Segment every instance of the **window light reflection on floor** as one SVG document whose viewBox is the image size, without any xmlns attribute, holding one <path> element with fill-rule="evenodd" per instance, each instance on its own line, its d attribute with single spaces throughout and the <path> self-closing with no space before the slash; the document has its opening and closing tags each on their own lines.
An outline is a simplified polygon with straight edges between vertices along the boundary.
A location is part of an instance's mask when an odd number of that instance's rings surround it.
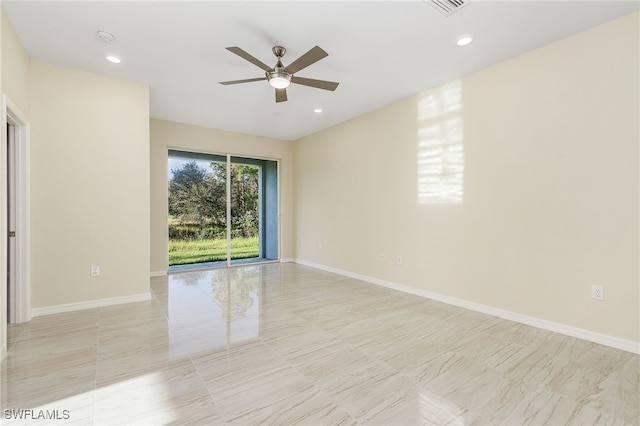
<svg viewBox="0 0 640 426">
<path fill-rule="evenodd" d="M 167 310 L 171 323 L 169 330 L 170 352 L 172 359 L 178 359 L 199 352 L 226 346 L 243 341 L 257 338 L 260 330 L 261 274 L 259 268 L 239 268 L 193 271 L 169 276 L 168 293 L 166 297 Z"/>
<path fill-rule="evenodd" d="M 466 410 L 445 398 L 430 390 L 423 390 L 420 394 L 419 402 L 420 418 L 420 424 L 446 424 L 454 426 L 464 426 L 465 422 L 462 416 Z"/>
</svg>

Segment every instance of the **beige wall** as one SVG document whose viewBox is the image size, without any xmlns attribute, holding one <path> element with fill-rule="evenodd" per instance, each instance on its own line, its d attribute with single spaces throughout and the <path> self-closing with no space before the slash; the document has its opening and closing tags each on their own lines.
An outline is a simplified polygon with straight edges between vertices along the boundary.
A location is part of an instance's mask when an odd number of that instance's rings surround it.
<svg viewBox="0 0 640 426">
<path fill-rule="evenodd" d="M 196 152 L 239 155 L 249 157 L 280 160 L 280 195 L 281 237 L 280 241 L 281 259 L 294 258 L 293 187 L 293 143 L 291 142 L 201 127 L 160 120 L 151 119 L 151 247 L 151 273 L 160 273 L 166 271 L 168 262 L 167 197 L 167 181 L 168 177 L 167 152 L 169 148 L 173 148 Z"/>
<path fill-rule="evenodd" d="M 149 293 L 149 120 L 148 87 L 140 84 L 41 63 L 31 62 L 31 137 L 32 303 L 33 308 Z M 90 265 L 100 265 L 101 277 L 90 278 Z"/>
<path fill-rule="evenodd" d="M 3 11 L 2 16 L 2 55 L 3 59 L 2 64 L 2 87 L 3 91 L 21 111 L 24 115 L 29 116 L 30 105 L 29 88 L 30 60 L 19 40 L 7 16 Z"/>
<path fill-rule="evenodd" d="M 302 260 L 631 341 L 640 342 L 639 243 L 639 75 L 638 14 L 634 14 L 526 54 L 300 140 L 295 145 L 296 257 Z M 605 302 L 590 299 L 591 284 L 604 285 Z M 402 265 L 396 264 L 396 256 L 402 256 Z"/>
</svg>

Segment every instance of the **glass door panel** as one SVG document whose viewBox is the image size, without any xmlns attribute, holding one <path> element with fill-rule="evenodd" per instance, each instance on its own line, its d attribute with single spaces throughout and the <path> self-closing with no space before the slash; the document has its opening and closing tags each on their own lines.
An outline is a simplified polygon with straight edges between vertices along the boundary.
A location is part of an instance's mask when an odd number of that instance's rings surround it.
<svg viewBox="0 0 640 426">
<path fill-rule="evenodd" d="M 176 151 L 169 151 L 168 199 L 169 215 L 169 270 L 178 270 L 192 267 L 225 266 L 227 261 L 226 210 L 226 157 Z"/>
<path fill-rule="evenodd" d="M 254 160 L 232 157 L 230 167 L 230 233 L 231 237 L 230 244 L 230 259 L 232 264 L 260 260 L 260 221 L 261 217 L 260 204 L 261 198 L 260 194 L 261 166 Z"/>
<path fill-rule="evenodd" d="M 230 184 L 230 264 L 234 264 L 276 260 L 279 260 L 278 239 L 278 161 L 236 157 L 230 157 L 231 172 L 229 176 Z"/>
</svg>

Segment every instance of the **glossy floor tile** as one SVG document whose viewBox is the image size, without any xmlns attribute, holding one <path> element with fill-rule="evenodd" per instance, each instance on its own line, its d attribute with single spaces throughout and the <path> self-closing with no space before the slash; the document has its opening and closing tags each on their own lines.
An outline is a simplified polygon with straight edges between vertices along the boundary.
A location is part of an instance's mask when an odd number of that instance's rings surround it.
<svg viewBox="0 0 640 426">
<path fill-rule="evenodd" d="M 391 290 L 297 264 L 267 264 L 215 270 L 184 271 L 150 281 L 153 297 L 150 301 L 36 318 L 29 323 L 9 326 L 8 353 L 0 368 L 0 424 L 197 425 L 358 425 L 473 425 L 573 424 L 640 425 L 640 356 Z"/>
</svg>

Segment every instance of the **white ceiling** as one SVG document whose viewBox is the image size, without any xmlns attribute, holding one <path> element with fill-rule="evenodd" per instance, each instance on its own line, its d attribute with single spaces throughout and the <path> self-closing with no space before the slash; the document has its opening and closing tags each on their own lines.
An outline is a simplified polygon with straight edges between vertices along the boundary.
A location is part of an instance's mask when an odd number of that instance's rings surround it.
<svg viewBox="0 0 640 426">
<path fill-rule="evenodd" d="M 469 5 L 447 18 L 423 0 L 401 1 L 133 1 L 21 1 L 3 0 L 2 4 L 29 56 L 35 60 L 149 84 L 151 117 L 288 140 L 294 140 L 461 76 L 640 9 L 638 1 L 505 1 L 471 0 Z M 288 64 L 317 44 L 328 52 L 329 56 L 299 72 L 297 76 L 341 82 L 335 93 L 293 84 L 288 90 L 288 102 L 276 104 L 273 89 L 264 81 L 228 86 L 217 84 L 221 81 L 265 76 L 261 69 L 226 50 L 226 46 L 239 46 L 268 65 L 276 64 L 271 49 L 276 44 L 288 48 L 282 63 Z M 474 34 L 475 40 L 471 46 L 461 49 L 454 44 L 462 34 Z M 96 37 L 97 30 L 108 30 L 117 38 L 109 45 Z M 116 65 L 105 62 L 104 55 L 108 51 L 123 57 L 123 64 Z M 322 108 L 324 113 L 314 114 L 314 108 Z"/>
</svg>

